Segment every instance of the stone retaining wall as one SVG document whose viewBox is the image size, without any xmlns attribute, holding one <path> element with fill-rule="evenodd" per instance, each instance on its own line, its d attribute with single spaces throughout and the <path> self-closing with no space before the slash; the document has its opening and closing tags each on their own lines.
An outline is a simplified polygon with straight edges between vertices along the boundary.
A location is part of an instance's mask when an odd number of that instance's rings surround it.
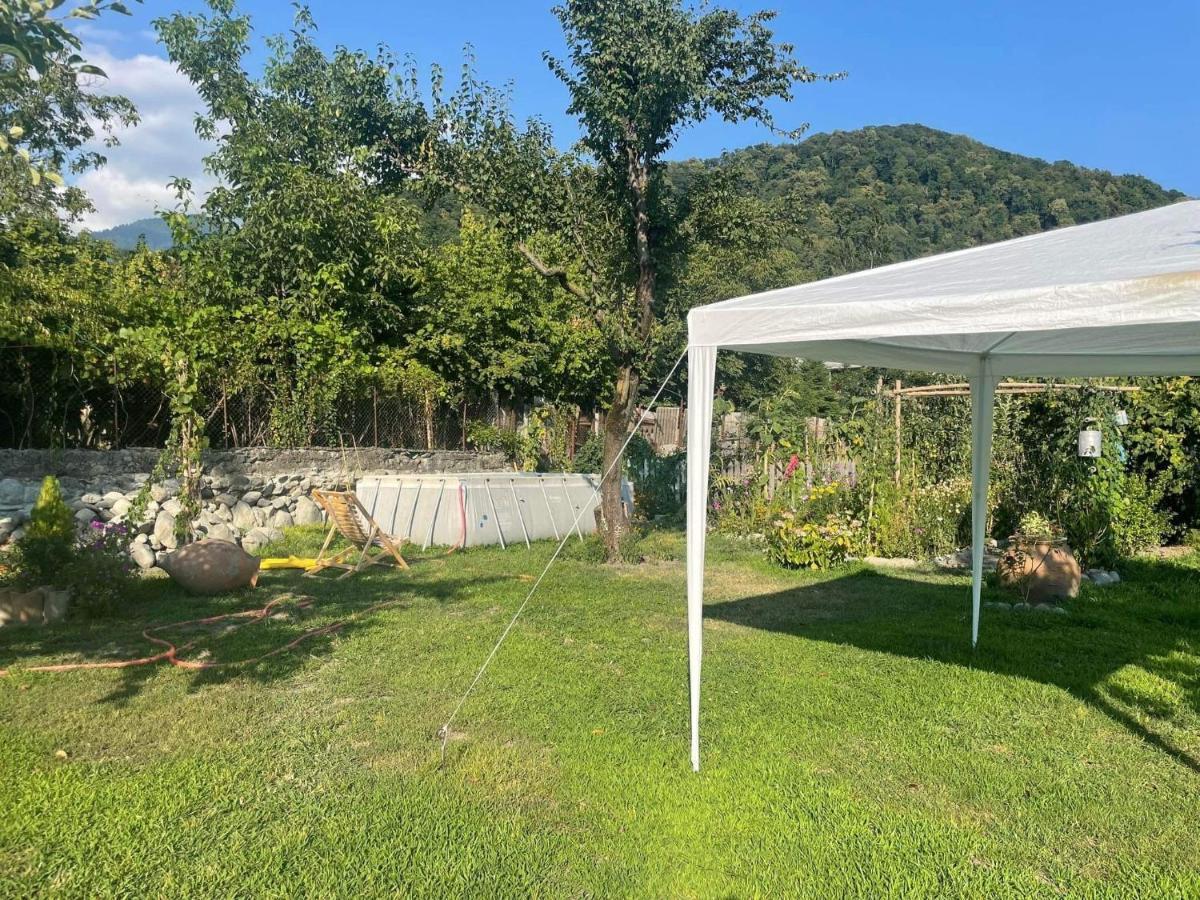
<svg viewBox="0 0 1200 900">
<path fill-rule="evenodd" d="M 502 454 L 452 451 L 423 451 L 374 448 L 347 450 L 316 449 L 280 450 L 256 448 L 206 452 L 203 458 L 202 511 L 193 524 L 199 536 L 237 542 L 250 552 L 282 536 L 281 529 L 296 524 L 321 523 L 323 514 L 309 496 L 312 489 L 350 488 L 364 474 L 386 474 L 495 471 L 506 468 Z M 114 451 L 0 450 L 0 545 L 19 540 L 44 475 L 55 474 L 82 530 L 95 521 L 126 524 L 132 534 L 130 554 L 141 568 L 150 568 L 176 546 L 175 527 L 180 508 L 177 480 L 171 479 L 151 487 L 149 504 L 143 522 L 126 521 L 133 503 L 158 458 L 159 451 L 145 447 Z"/>
</svg>

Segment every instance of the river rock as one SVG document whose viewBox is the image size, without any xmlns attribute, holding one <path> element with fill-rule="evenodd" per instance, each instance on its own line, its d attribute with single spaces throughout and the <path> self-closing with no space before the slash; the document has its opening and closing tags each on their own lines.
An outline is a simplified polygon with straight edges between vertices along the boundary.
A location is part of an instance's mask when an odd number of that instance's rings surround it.
<svg viewBox="0 0 1200 900">
<path fill-rule="evenodd" d="M 255 518 L 254 509 L 244 502 L 239 501 L 233 507 L 231 511 L 231 517 L 233 525 L 239 530 L 244 532 L 253 529 L 258 523 Z"/>
<path fill-rule="evenodd" d="M 146 543 L 134 543 L 130 549 L 130 555 L 134 562 L 142 569 L 148 569 L 154 567 L 156 563 L 155 551 Z"/>
<path fill-rule="evenodd" d="M 12 507 L 23 504 L 25 497 L 25 492 L 24 485 L 18 480 L 11 478 L 5 478 L 0 481 L 0 506 Z"/>
<path fill-rule="evenodd" d="M 153 531 L 153 538 L 156 543 L 167 549 L 173 549 L 179 546 L 175 532 L 176 522 L 175 517 L 165 510 L 160 511 L 156 518 Z"/>
<path fill-rule="evenodd" d="M 94 505 L 100 509 L 111 509 L 114 504 L 119 500 L 124 499 L 124 495 L 121 491 L 111 490 L 104 494 L 102 498 Z"/>
<path fill-rule="evenodd" d="M 259 550 L 270 542 L 270 537 L 266 530 L 262 528 L 256 527 L 243 536 L 241 543 L 242 548 L 246 551 L 252 553 Z"/>
<path fill-rule="evenodd" d="M 320 524 L 324 521 L 321 508 L 308 497 L 302 496 L 297 499 L 296 508 L 293 514 L 294 525 L 307 525 Z"/>
<path fill-rule="evenodd" d="M 236 537 L 233 531 L 228 525 L 221 523 L 217 523 L 211 527 L 208 533 L 208 539 L 215 540 L 231 543 L 236 543 Z"/>
<path fill-rule="evenodd" d="M 87 526 L 98 517 L 92 509 L 86 507 L 76 512 L 74 517 L 77 523 L 81 526 Z"/>
</svg>

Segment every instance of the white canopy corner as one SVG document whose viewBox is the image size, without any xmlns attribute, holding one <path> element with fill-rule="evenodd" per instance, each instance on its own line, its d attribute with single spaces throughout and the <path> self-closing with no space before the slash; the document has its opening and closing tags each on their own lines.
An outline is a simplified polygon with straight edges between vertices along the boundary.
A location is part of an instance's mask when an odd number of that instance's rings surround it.
<svg viewBox="0 0 1200 900">
<path fill-rule="evenodd" d="M 698 771 L 704 564 L 711 427 L 716 354 L 723 349 L 846 363 L 963 375 L 972 383 L 972 645 L 977 642 L 995 387 L 1001 377 L 1200 375 L 1200 201 L 1185 201 L 1162 208 L 901 263 L 698 307 L 689 314 L 689 354 L 687 497 L 688 621 L 692 765 Z"/>
</svg>

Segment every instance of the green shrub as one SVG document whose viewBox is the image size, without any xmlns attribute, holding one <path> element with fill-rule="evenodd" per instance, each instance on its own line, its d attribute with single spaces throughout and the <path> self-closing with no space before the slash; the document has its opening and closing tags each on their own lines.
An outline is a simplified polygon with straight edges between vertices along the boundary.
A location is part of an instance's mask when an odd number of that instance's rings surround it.
<svg viewBox="0 0 1200 900">
<path fill-rule="evenodd" d="M 1159 546 L 1170 527 L 1170 514 L 1161 507 L 1161 492 L 1154 490 L 1142 476 L 1131 475 L 1124 478 L 1124 490 L 1112 499 L 1110 516 L 1111 532 L 1115 550 L 1119 556 L 1128 558 Z"/>
<path fill-rule="evenodd" d="M 828 513 L 821 521 L 804 521 L 789 509 L 772 522 L 766 534 L 768 553 L 772 560 L 787 568 L 825 569 L 844 562 L 850 554 L 860 523 L 852 519 L 848 513 Z"/>
<path fill-rule="evenodd" d="M 681 475 L 686 462 L 684 455 L 680 453 L 659 457 L 651 451 L 649 455 L 630 458 L 627 463 L 627 471 L 634 488 L 636 513 L 645 520 L 668 519 L 682 519 L 685 496 Z"/>
<path fill-rule="evenodd" d="M 60 485 L 55 477 L 49 475 L 44 478 L 38 498 L 31 512 L 25 535 L 18 547 L 14 567 L 20 581 L 31 586 L 46 584 L 62 585 L 65 569 L 72 560 L 75 540 L 75 520 L 62 495 Z"/>
<path fill-rule="evenodd" d="M 536 442 L 527 434 L 519 430 L 511 431 L 486 422 L 471 422 L 468 426 L 468 443 L 477 450 L 502 452 L 511 464 L 524 471 L 534 471 L 537 467 L 539 449 Z"/>
<path fill-rule="evenodd" d="M 109 614 L 117 609 L 127 590 L 134 565 L 128 554 L 128 530 L 125 525 L 94 521 L 80 541 L 69 563 L 64 567 L 63 586 L 70 588 L 72 597 L 72 611 L 93 615 Z"/>
<path fill-rule="evenodd" d="M 872 512 L 871 529 L 875 552 L 884 556 L 897 557 L 928 558 L 950 552 L 970 542 L 970 479 L 953 478 L 931 484 L 922 485 L 905 482 L 899 486 L 888 482 L 878 487 Z M 866 510 L 860 508 L 859 513 L 865 517 Z M 865 506 L 859 496 L 858 507 Z"/>
<path fill-rule="evenodd" d="M 597 474 L 601 472 L 603 445 L 603 439 L 600 434 L 592 433 L 579 448 L 575 455 L 572 468 L 575 473 Z"/>
<path fill-rule="evenodd" d="M 1031 511 L 1024 514 L 1020 519 L 1017 529 L 1017 534 L 1028 541 L 1043 542 L 1051 542 L 1059 539 L 1062 530 L 1042 513 L 1037 511 Z"/>
</svg>

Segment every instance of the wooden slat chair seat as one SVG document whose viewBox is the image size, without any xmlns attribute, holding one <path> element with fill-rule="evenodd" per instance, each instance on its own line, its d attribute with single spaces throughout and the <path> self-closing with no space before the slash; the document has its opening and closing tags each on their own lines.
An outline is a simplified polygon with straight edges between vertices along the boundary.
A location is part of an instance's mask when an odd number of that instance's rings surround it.
<svg viewBox="0 0 1200 900">
<path fill-rule="evenodd" d="M 329 567 L 345 570 L 338 578 L 343 578 L 370 566 L 380 564 L 393 564 L 403 569 L 409 568 L 396 543 L 382 530 L 352 491 L 331 491 L 313 490 L 312 497 L 325 511 L 330 528 L 322 546 L 315 566 L 306 572 L 306 576 L 315 576 Z M 339 533 L 352 545 L 334 553 L 328 551 L 335 536 Z M 349 562 L 355 553 L 359 554 L 357 562 Z"/>
</svg>

